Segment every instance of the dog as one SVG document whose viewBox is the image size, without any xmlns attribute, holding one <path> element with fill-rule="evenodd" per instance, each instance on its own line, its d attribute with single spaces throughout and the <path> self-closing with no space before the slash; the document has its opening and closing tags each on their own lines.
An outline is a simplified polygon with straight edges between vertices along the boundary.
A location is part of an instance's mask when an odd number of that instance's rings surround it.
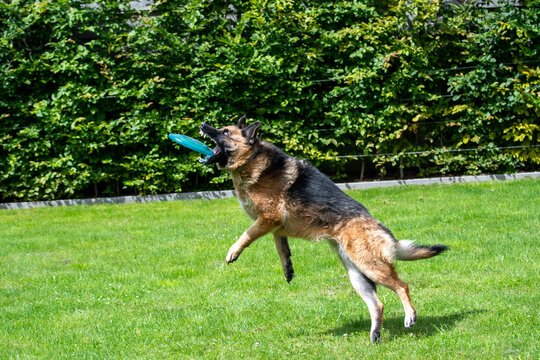
<svg viewBox="0 0 540 360">
<path fill-rule="evenodd" d="M 398 277 L 393 265 L 393 260 L 418 260 L 432 257 L 449 248 L 443 245 L 419 246 L 408 240 L 397 240 L 389 229 L 373 217 L 364 206 L 344 193 L 326 176 L 308 162 L 288 155 L 276 146 L 259 138 L 258 133 L 261 123 L 257 121 L 247 126 L 245 115 L 238 120 L 236 125 L 225 126 L 218 129 L 204 123 L 199 126 L 202 137 L 209 137 L 216 145 L 206 164 L 216 163 L 218 168 L 230 173 L 239 202 L 245 213 L 255 221 L 230 248 L 226 257 L 226 264 L 236 261 L 244 249 L 257 239 L 272 232 L 286 281 L 290 282 L 295 277 L 288 237 L 302 238 L 314 241 L 327 240 L 337 253 L 347 272 L 353 287 L 366 303 L 371 317 L 370 339 L 372 343 L 380 342 L 384 306 L 377 295 L 376 284 L 381 284 L 391 289 L 399 296 L 405 311 L 404 325 L 409 328 L 415 324 L 417 316 L 411 300 L 408 285 Z"/>
</svg>

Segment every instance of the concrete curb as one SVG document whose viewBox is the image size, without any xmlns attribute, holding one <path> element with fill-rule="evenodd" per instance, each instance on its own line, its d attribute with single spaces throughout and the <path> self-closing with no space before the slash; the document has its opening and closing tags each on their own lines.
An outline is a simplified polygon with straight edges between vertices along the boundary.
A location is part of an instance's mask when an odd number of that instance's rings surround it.
<svg viewBox="0 0 540 360">
<path fill-rule="evenodd" d="M 200 199 L 213 199 L 228 198 L 236 196 L 234 190 L 226 190 L 222 191 L 211 191 L 140 196 L 129 196 L 102 198 L 64 200 L 24 202 L 0 203 L 0 210 L 21 209 L 25 209 L 39 207 L 48 207 L 82 205 L 111 204 L 121 204 L 155 202 Z M 343 183 L 337 184 L 340 189 L 345 190 L 353 190 L 415 185 L 446 184 L 476 182 L 496 181 L 515 180 L 527 178 L 540 178 L 540 172 L 530 172 L 526 173 L 471 176 L 445 177 L 382 181 Z"/>
<path fill-rule="evenodd" d="M 464 183 L 475 182 L 497 181 L 516 180 L 527 178 L 540 178 L 540 172 L 527 172 L 529 173 L 506 174 L 485 175 L 471 176 L 444 177 L 424 178 L 404 180 L 377 181 L 369 182 L 363 182 L 336 184 L 343 190 L 350 189 L 352 190 L 361 189 L 380 188 L 396 186 L 417 185 L 444 184 Z"/>
</svg>

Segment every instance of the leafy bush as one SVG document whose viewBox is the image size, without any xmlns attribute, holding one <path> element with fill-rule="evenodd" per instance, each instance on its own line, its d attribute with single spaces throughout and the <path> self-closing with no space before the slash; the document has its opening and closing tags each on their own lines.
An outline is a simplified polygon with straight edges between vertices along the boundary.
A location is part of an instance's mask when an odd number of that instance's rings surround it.
<svg viewBox="0 0 540 360">
<path fill-rule="evenodd" d="M 171 143 L 166 134 L 174 132 L 197 136 L 199 122 L 205 121 L 222 126 L 242 114 L 263 121 L 264 136 L 298 157 L 308 158 L 336 179 L 357 177 L 365 166 L 367 176 L 397 175 L 398 168 L 410 175 L 451 174 L 510 171 L 537 167 L 540 162 L 539 134 L 540 96 L 540 24 L 539 0 L 489 10 L 475 5 L 450 6 L 431 1 L 347 1 L 157 1 L 151 12 L 137 12 L 125 1 L 37 1 L 0 2 L 0 119 L 0 200 L 29 200 L 131 193 L 144 194 L 227 187 L 227 177 L 212 168 L 199 165 L 194 154 Z"/>
</svg>

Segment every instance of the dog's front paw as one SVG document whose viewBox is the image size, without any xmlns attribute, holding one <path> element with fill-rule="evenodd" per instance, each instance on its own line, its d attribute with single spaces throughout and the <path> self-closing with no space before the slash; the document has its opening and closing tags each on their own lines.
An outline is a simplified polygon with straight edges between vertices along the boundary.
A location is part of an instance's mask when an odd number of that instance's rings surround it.
<svg viewBox="0 0 540 360">
<path fill-rule="evenodd" d="M 373 331 L 370 333 L 370 337 L 372 344 L 376 344 L 381 342 L 381 334 L 379 330 L 375 330 L 377 331 Z"/>
<path fill-rule="evenodd" d="M 226 263 L 229 264 L 237 260 L 237 259 L 242 251 L 235 243 L 229 250 L 229 251 L 226 258 Z"/>
<path fill-rule="evenodd" d="M 288 282 L 289 284 L 294 277 L 295 276 L 292 262 L 289 258 L 284 269 L 284 272 L 287 283 Z"/>
</svg>

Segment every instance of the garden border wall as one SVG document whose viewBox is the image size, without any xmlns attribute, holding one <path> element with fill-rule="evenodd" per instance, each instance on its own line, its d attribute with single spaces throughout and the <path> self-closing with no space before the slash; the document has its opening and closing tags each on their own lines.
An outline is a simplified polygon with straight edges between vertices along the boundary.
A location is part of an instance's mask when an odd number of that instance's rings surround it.
<svg viewBox="0 0 540 360">
<path fill-rule="evenodd" d="M 203 199 L 213 199 L 228 198 L 236 196 L 234 190 L 224 190 L 222 191 L 208 191 L 164 194 L 158 195 L 136 196 L 107 197 L 95 198 L 45 201 L 23 202 L 0 203 L 0 209 L 24 209 L 40 207 L 46 207 L 82 205 L 111 204 L 122 204 L 184 200 Z M 515 180 L 527 178 L 540 178 L 540 172 L 525 172 L 527 173 L 482 175 L 470 176 L 440 177 L 396 180 L 361 182 L 341 183 L 337 184 L 340 189 L 345 190 L 357 190 L 398 186 L 444 184 L 495 181 Z"/>
</svg>

